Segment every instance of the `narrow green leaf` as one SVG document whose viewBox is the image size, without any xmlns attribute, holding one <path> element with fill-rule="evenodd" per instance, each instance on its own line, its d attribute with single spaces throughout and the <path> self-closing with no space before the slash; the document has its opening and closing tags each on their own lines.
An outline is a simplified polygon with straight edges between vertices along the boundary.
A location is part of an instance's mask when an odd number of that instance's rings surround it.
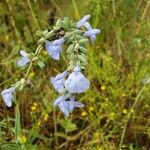
<svg viewBox="0 0 150 150">
<path fill-rule="evenodd" d="M 20 113 L 19 106 L 20 105 L 16 104 L 15 113 L 15 129 L 16 143 L 20 142 L 19 141 L 20 131 Z"/>
</svg>

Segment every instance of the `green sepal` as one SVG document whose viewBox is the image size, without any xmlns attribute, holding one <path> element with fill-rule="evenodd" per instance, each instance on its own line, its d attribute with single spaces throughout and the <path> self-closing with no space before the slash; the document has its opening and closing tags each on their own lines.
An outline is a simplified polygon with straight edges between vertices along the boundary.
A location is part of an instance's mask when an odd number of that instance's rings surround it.
<svg viewBox="0 0 150 150">
<path fill-rule="evenodd" d="M 78 55 L 78 60 L 82 61 L 82 62 L 86 63 L 87 61 L 86 55 L 82 54 L 80 55 Z"/>
<path fill-rule="evenodd" d="M 83 47 L 80 46 L 80 49 L 81 53 L 87 54 L 85 53 L 87 53 L 87 49 Z"/>
<path fill-rule="evenodd" d="M 55 30 L 51 30 L 53 31 L 48 32 L 45 37 L 47 39 L 53 37 L 55 34 Z"/>
<path fill-rule="evenodd" d="M 46 67 L 45 66 L 45 64 L 41 61 L 39 60 L 37 63 L 40 68 Z"/>
<path fill-rule="evenodd" d="M 67 54 L 69 54 L 73 53 L 74 49 L 74 44 L 71 44 L 66 51 Z"/>
<path fill-rule="evenodd" d="M 70 65 L 69 66 L 67 69 L 67 71 L 72 71 L 75 66 L 74 64 Z"/>
<path fill-rule="evenodd" d="M 80 44 L 84 44 L 89 43 L 89 39 L 81 37 L 83 38 L 78 41 Z"/>
</svg>

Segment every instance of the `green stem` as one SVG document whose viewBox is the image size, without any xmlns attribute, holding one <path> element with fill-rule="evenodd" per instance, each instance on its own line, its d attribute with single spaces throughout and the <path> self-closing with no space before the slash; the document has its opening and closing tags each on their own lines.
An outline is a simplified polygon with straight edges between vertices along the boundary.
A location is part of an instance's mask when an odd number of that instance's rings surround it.
<svg viewBox="0 0 150 150">
<path fill-rule="evenodd" d="M 19 138 L 21 130 L 20 116 L 20 112 L 19 108 L 20 104 L 19 99 L 17 102 L 16 100 L 15 114 L 15 129 L 16 143 L 20 142 L 19 141 Z M 31 62 L 29 66 L 25 75 L 25 81 L 27 79 L 31 69 L 33 65 L 32 59 Z M 39 45 L 36 50 L 35 53 L 36 54 L 38 54 L 42 48 L 42 45 Z"/>
<path fill-rule="evenodd" d="M 40 27 L 35 15 L 35 14 L 32 7 L 30 0 L 27 0 L 27 3 L 31 12 L 32 17 L 35 23 L 37 28 L 40 29 Z"/>
<path fill-rule="evenodd" d="M 119 150 L 122 150 L 123 141 L 125 136 L 126 129 L 130 118 L 131 118 L 132 112 L 130 111 L 127 116 L 127 120 L 125 124 L 122 132 L 121 139 L 120 143 Z M 139 100 L 139 99 L 141 95 L 145 89 L 148 83 L 147 84 L 146 83 L 140 91 L 135 100 L 135 101 L 130 110 L 133 110 Z"/>
<path fill-rule="evenodd" d="M 10 18 L 12 26 L 14 29 L 16 36 L 19 41 L 20 38 L 20 34 L 16 26 L 15 19 L 14 21 L 14 16 L 12 12 L 13 12 L 12 8 L 8 0 L 5 0 L 5 3 L 8 9 L 8 11 L 10 14 Z"/>
<path fill-rule="evenodd" d="M 18 101 L 15 108 L 15 118 L 16 116 L 15 121 L 15 129 L 16 143 L 20 142 L 19 141 L 19 138 L 21 130 L 20 116 L 20 113 Z"/>
<path fill-rule="evenodd" d="M 33 64 L 32 60 L 29 66 L 25 75 L 25 80 L 26 80 L 28 76 L 33 65 Z M 37 54 L 41 51 L 42 47 L 41 43 L 37 48 L 35 52 L 35 54 Z"/>
</svg>

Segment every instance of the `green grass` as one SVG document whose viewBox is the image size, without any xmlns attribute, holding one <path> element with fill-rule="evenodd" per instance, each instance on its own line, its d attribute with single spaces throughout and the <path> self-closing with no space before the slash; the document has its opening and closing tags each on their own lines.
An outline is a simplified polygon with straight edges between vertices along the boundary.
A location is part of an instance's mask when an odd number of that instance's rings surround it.
<svg viewBox="0 0 150 150">
<path fill-rule="evenodd" d="M 55 61 L 51 60 L 43 53 L 45 62 L 47 62 L 46 68 L 40 71 L 38 67 L 34 67 L 29 74 L 29 85 L 17 96 L 20 97 L 21 105 L 18 111 L 20 111 L 21 123 L 15 118 L 15 106 L 7 110 L 1 97 L 0 98 L 0 149 L 5 150 L 21 150 L 25 149 L 30 150 L 64 149 L 68 150 L 117 150 L 121 149 L 130 150 L 147 150 L 150 146 L 150 85 L 144 83 L 150 76 L 150 12 L 150 0 L 88 0 L 84 1 L 78 0 L 63 1 L 59 0 L 32 0 L 24 0 L 26 1 L 16 0 L 13 1 L 7 0 L 0 1 L 0 91 L 12 84 L 24 76 L 25 71 L 16 66 L 16 62 L 18 59 L 18 50 L 25 49 L 31 52 L 35 50 L 38 38 L 35 33 L 37 29 L 45 30 L 46 28 L 51 29 L 54 23 L 58 18 L 67 16 L 75 20 L 77 20 L 86 14 L 91 14 L 90 24 L 95 27 L 101 29 L 101 33 L 93 44 L 88 46 L 88 53 L 89 63 L 86 70 L 86 73 L 91 83 L 90 89 L 84 94 L 78 95 L 78 100 L 82 101 L 86 106 L 82 109 L 76 109 L 70 118 L 65 118 L 59 110 L 53 107 L 53 100 L 57 97 L 57 93 L 49 83 L 49 77 L 64 70 L 67 66 L 67 62 L 65 58 L 65 53 L 59 62 L 55 63 Z M 16 134 L 22 135 L 18 137 L 18 143 L 16 143 Z M 21 127 L 21 131 L 16 130 L 19 124 Z"/>
</svg>

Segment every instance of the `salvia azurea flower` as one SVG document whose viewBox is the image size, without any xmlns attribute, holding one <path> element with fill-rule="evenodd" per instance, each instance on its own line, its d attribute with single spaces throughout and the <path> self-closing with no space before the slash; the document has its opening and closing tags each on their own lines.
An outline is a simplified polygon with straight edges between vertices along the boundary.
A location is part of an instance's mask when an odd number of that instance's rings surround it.
<svg viewBox="0 0 150 150">
<path fill-rule="evenodd" d="M 11 107 L 12 106 L 13 94 L 15 92 L 15 88 L 13 87 L 3 90 L 1 94 L 7 107 Z"/>
<path fill-rule="evenodd" d="M 92 29 L 91 25 L 87 22 L 86 23 L 85 21 L 84 26 L 88 31 L 92 30 Z M 90 40 L 92 41 L 96 40 L 96 35 L 92 35 L 91 37 L 90 35 Z"/>
<path fill-rule="evenodd" d="M 89 30 L 84 32 L 86 33 L 82 34 L 87 37 L 90 37 L 91 41 L 94 41 L 96 38 L 96 34 L 99 34 L 100 32 L 100 30 L 98 29 L 93 29 Z"/>
<path fill-rule="evenodd" d="M 77 28 L 81 28 L 84 24 L 90 17 L 90 15 L 86 15 L 79 21 L 78 21 L 76 26 Z"/>
<path fill-rule="evenodd" d="M 63 44 L 65 41 L 63 37 L 59 39 L 58 39 L 53 42 L 53 46 L 54 44 L 55 46 Z"/>
<path fill-rule="evenodd" d="M 54 105 L 54 106 L 58 106 L 63 113 L 67 116 L 69 116 L 69 114 L 73 112 L 74 108 L 76 107 L 81 108 L 79 107 L 83 107 L 85 106 L 81 103 L 79 102 L 76 102 L 74 96 L 69 99 L 71 100 L 67 101 L 67 97 L 64 95 L 63 95 L 59 97 L 55 100 Z"/>
<path fill-rule="evenodd" d="M 86 21 L 90 18 L 90 15 L 88 15 L 84 16 L 78 23 L 77 21 L 77 28 L 80 28 L 84 26 L 88 31 L 84 31 L 86 32 L 82 35 L 88 37 L 92 40 L 90 41 L 94 41 L 96 38 L 96 34 L 99 34 L 100 32 L 100 30 L 98 29 L 92 29 L 91 25 Z"/>
<path fill-rule="evenodd" d="M 90 84 L 89 80 L 87 79 L 86 78 L 81 72 L 81 70 L 79 66 L 78 66 L 74 68 L 73 72 L 69 75 L 67 80 L 66 80 L 64 84 L 65 86 L 65 88 L 68 92 L 73 93 L 80 93 L 84 92 L 89 88 Z"/>
<path fill-rule="evenodd" d="M 55 77 L 51 77 L 50 80 L 54 88 L 60 93 L 64 90 L 64 85 L 65 79 L 68 73 L 66 72 L 68 71 L 64 71 L 64 72 L 59 74 Z"/>
<path fill-rule="evenodd" d="M 26 64 L 30 62 L 30 58 L 29 60 L 28 55 L 26 52 L 27 51 L 22 50 L 20 50 L 21 59 L 17 61 L 17 65 L 22 67 L 23 66 L 27 65 Z"/>
<path fill-rule="evenodd" d="M 49 42 L 49 41 L 46 42 L 45 47 L 48 52 L 49 55 L 55 60 L 59 60 L 60 56 L 60 54 L 62 51 L 62 46 L 61 46 L 64 42 L 64 38 L 60 38 L 60 39 L 53 41 Z"/>
<path fill-rule="evenodd" d="M 84 107 L 84 104 L 80 103 L 81 102 L 77 102 L 76 103 L 75 98 L 74 96 L 70 98 L 70 101 L 68 101 L 69 105 L 69 109 L 70 113 L 72 113 L 74 109 L 75 108 L 79 108 Z"/>
</svg>

